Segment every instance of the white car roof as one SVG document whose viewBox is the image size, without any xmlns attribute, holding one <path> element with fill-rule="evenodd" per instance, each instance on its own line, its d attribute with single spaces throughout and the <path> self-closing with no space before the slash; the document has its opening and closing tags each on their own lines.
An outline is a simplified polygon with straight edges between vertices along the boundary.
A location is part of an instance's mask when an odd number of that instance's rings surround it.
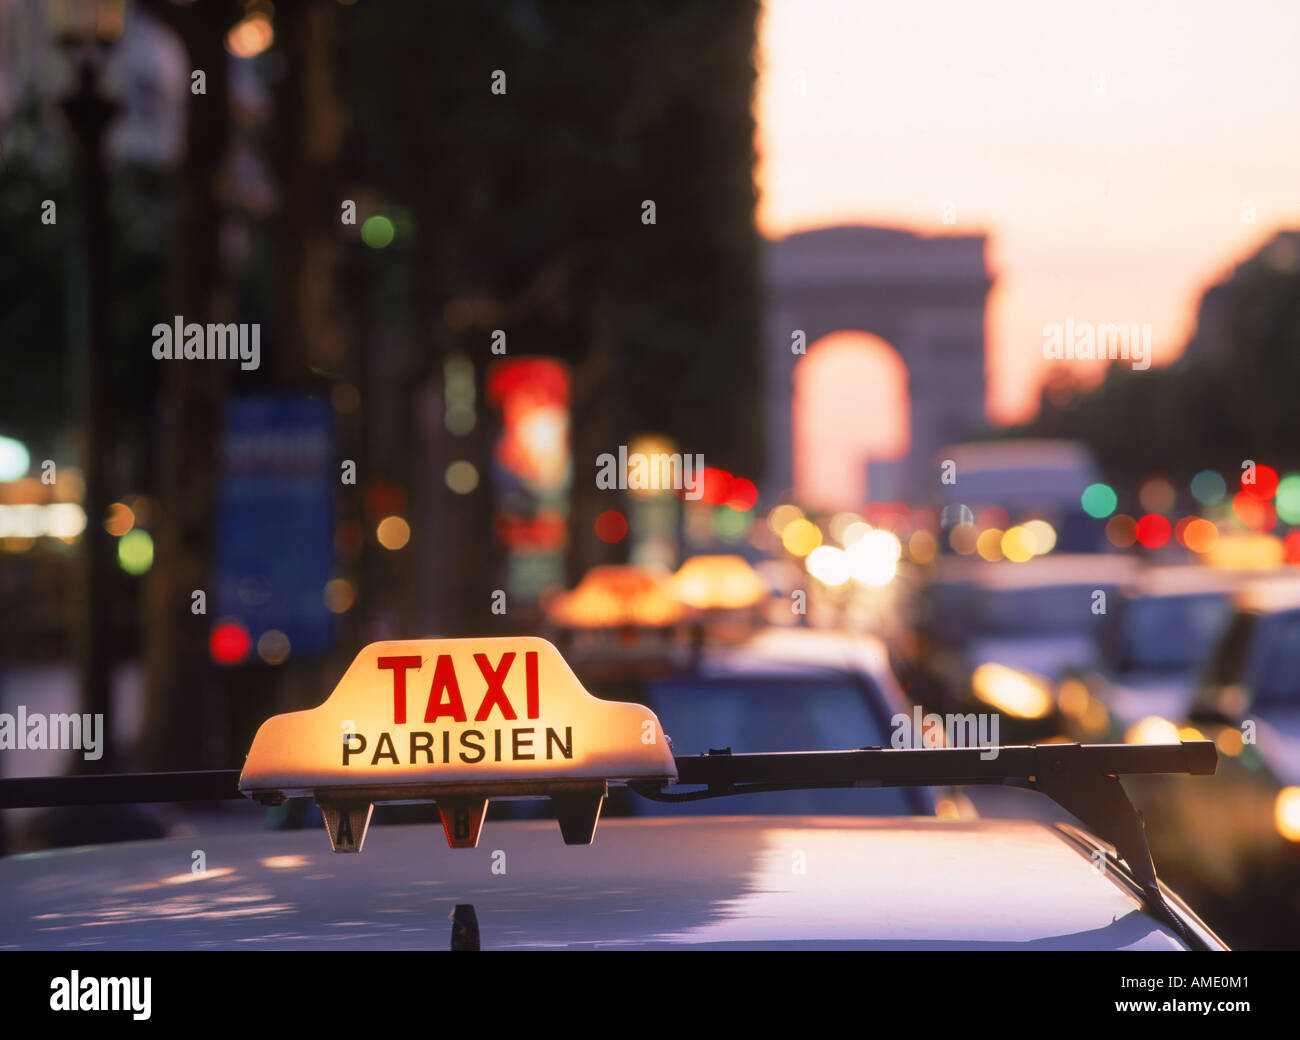
<svg viewBox="0 0 1300 1040">
<path fill-rule="evenodd" d="M 981 559 L 944 557 L 938 563 L 937 580 L 943 584 L 972 583 L 989 590 L 1006 590 L 1075 585 L 1121 584 L 1131 580 L 1138 566 L 1132 556 L 1113 553 L 1081 554 L 1058 554 L 1054 553 L 1019 563 L 1005 560 L 992 563 Z"/>
<path fill-rule="evenodd" d="M 449 914 L 457 903 L 474 905 L 484 949 L 714 947 L 1105 949 L 1184 949 L 1169 926 L 1151 917 L 1128 888 L 1093 868 L 1087 853 L 1059 831 L 1026 821 L 785 817 L 666 817 L 605 820 L 592 847 L 565 847 L 553 821 L 488 822 L 477 850 L 448 850 L 435 825 L 374 826 L 361 855 L 334 855 L 319 827 L 301 831 L 228 833 L 46 852 L 0 860 L 0 882 L 8 897 L 0 907 L 0 948 L 448 948 Z M 191 874 L 192 849 L 204 849 L 207 870 Z"/>
</svg>

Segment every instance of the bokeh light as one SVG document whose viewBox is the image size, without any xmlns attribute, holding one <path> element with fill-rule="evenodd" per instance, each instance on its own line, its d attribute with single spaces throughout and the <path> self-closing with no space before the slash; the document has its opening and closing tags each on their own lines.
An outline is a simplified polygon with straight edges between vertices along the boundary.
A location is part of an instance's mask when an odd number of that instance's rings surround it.
<svg viewBox="0 0 1300 1040">
<path fill-rule="evenodd" d="M 1138 520 L 1135 529 L 1135 534 L 1137 541 L 1147 548 L 1159 548 L 1163 546 L 1169 541 L 1172 534 L 1172 526 L 1166 518 L 1158 514 L 1148 513 Z"/>
<path fill-rule="evenodd" d="M 323 595 L 323 600 L 326 607 L 331 613 L 339 614 L 347 612 L 354 605 L 356 594 L 356 587 L 352 582 L 341 578 L 335 578 L 326 583 Z"/>
<path fill-rule="evenodd" d="M 364 243 L 374 249 L 381 249 L 387 247 L 393 240 L 395 232 L 393 223 L 388 217 L 381 215 L 375 215 L 366 219 L 362 225 L 361 236 Z"/>
<path fill-rule="evenodd" d="M 807 555 L 806 566 L 809 574 L 827 586 L 838 587 L 847 582 L 851 575 L 846 551 L 830 545 L 821 545 L 812 549 Z"/>
<path fill-rule="evenodd" d="M 978 535 L 978 530 L 974 523 L 965 523 L 954 526 L 949 533 L 949 544 L 953 551 L 961 555 L 969 555 L 975 551 Z"/>
<path fill-rule="evenodd" d="M 216 663 L 226 665 L 238 664 L 248 656 L 252 646 L 251 637 L 242 624 L 236 620 L 225 619 L 218 622 L 212 629 L 209 639 L 209 651 L 212 658 Z"/>
<path fill-rule="evenodd" d="M 1025 537 L 1034 555 L 1044 555 L 1051 552 L 1055 547 L 1057 539 L 1057 533 L 1050 523 L 1042 519 L 1032 519 L 1021 525 Z"/>
<path fill-rule="evenodd" d="M 1129 548 L 1136 542 L 1136 522 L 1133 517 L 1126 514 L 1117 514 L 1108 520 L 1105 529 L 1106 537 L 1111 544 L 1118 548 Z"/>
<path fill-rule="evenodd" d="M 30 465 L 30 458 L 28 450 L 22 442 L 12 438 L 0 436 L 0 481 L 13 481 L 25 475 Z"/>
<path fill-rule="evenodd" d="M 257 651 L 260 658 L 267 664 L 278 665 L 284 662 L 290 655 L 290 641 L 283 631 L 271 628 L 260 636 L 257 643 Z"/>
<path fill-rule="evenodd" d="M 902 550 L 901 542 L 891 531 L 873 530 L 845 551 L 851 575 L 855 580 L 871 586 L 882 586 L 889 583 L 895 575 Z"/>
<path fill-rule="evenodd" d="M 1264 532 L 1272 530 L 1276 523 L 1277 515 L 1273 503 L 1244 490 L 1233 497 L 1232 504 L 1233 513 L 1243 524 L 1252 530 Z"/>
<path fill-rule="evenodd" d="M 976 551 L 981 558 L 989 562 L 999 562 L 1003 557 L 1001 546 L 1003 535 L 1003 531 L 997 528 L 990 528 L 980 532 L 976 540 Z"/>
<path fill-rule="evenodd" d="M 467 460 L 457 460 L 450 464 L 445 473 L 445 481 L 448 488 L 456 494 L 463 495 L 469 494 L 477 488 L 479 483 L 479 472 L 473 463 Z"/>
<path fill-rule="evenodd" d="M 119 564 L 123 570 L 132 575 L 140 575 L 146 573 L 153 564 L 154 548 L 151 536 L 144 530 L 136 528 L 124 534 L 117 544 Z"/>
<path fill-rule="evenodd" d="M 917 530 L 910 536 L 907 546 L 908 555 L 915 562 L 923 565 L 931 563 L 935 558 L 937 551 L 937 543 L 934 535 L 927 530 Z"/>
<path fill-rule="evenodd" d="M 1257 464 L 1254 468 L 1254 483 L 1246 483 L 1250 472 L 1249 470 L 1243 470 L 1241 487 L 1242 493 L 1263 501 L 1271 500 L 1278 489 L 1279 479 L 1277 472 L 1270 466 L 1263 464 Z"/>
<path fill-rule="evenodd" d="M 106 532 L 115 537 L 121 537 L 133 528 L 135 521 L 135 516 L 133 512 L 125 503 L 115 502 L 109 506 L 103 525 Z"/>
<path fill-rule="evenodd" d="M 388 516 L 379 522 L 376 529 L 376 537 L 382 547 L 391 551 L 400 550 L 408 544 L 411 532 L 408 522 L 400 516 Z"/>
<path fill-rule="evenodd" d="M 822 535 L 820 529 L 808 519 L 801 517 L 787 524 L 781 534 L 783 547 L 794 556 L 803 557 L 807 556 L 822 543 Z"/>
<path fill-rule="evenodd" d="M 782 504 L 775 507 L 768 516 L 768 524 L 773 533 L 779 537 L 783 534 L 785 527 L 794 521 L 802 518 L 804 514 L 800 508 L 792 504 Z"/>
<path fill-rule="evenodd" d="M 1220 474 L 1212 470 L 1202 470 L 1193 477 L 1190 486 L 1191 493 L 1198 502 L 1205 506 L 1213 506 L 1221 502 L 1226 494 L 1226 483 Z"/>
<path fill-rule="evenodd" d="M 1081 506 L 1088 515 L 1100 519 L 1110 516 L 1118 505 L 1118 499 L 1116 493 L 1109 485 L 1102 483 L 1094 483 L 1086 488 L 1081 496 Z"/>
<path fill-rule="evenodd" d="M 1176 492 L 1174 486 L 1168 479 L 1158 475 L 1149 477 L 1139 486 L 1138 497 L 1142 508 L 1150 513 L 1167 514 L 1174 506 L 1176 499 Z"/>
<path fill-rule="evenodd" d="M 627 535 L 628 523 L 622 513 L 616 510 L 608 510 L 601 513 L 596 519 L 594 526 L 595 533 L 600 540 L 608 544 L 618 543 Z"/>
<path fill-rule="evenodd" d="M 1219 534 L 1217 527 L 1211 521 L 1201 518 L 1192 518 L 1183 530 L 1183 542 L 1189 550 L 1199 554 L 1204 554 L 1210 552 L 1218 542 Z"/>
<path fill-rule="evenodd" d="M 1287 475 L 1280 480 L 1276 493 L 1276 509 L 1278 517 L 1287 524 L 1300 524 L 1300 474 L 1291 473 Z"/>
<path fill-rule="evenodd" d="M 1019 563 L 1029 561 L 1035 554 L 1033 536 L 1027 533 L 1024 527 L 1018 525 L 1009 529 L 1002 536 L 1000 543 L 1001 552 L 1010 561 Z"/>
</svg>

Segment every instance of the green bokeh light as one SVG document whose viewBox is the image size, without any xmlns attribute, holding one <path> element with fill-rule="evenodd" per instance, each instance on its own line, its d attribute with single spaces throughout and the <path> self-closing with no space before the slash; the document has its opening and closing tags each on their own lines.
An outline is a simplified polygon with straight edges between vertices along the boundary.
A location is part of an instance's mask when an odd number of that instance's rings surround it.
<svg viewBox="0 0 1300 1040">
<path fill-rule="evenodd" d="M 1300 524 L 1300 474 L 1291 473 L 1285 476 L 1280 480 L 1276 494 L 1275 503 L 1278 517 L 1287 524 Z"/>
<path fill-rule="evenodd" d="M 1118 500 L 1115 491 L 1109 486 L 1103 483 L 1096 483 L 1087 487 L 1081 495 L 1081 506 L 1087 514 L 1098 519 L 1107 517 L 1116 509 Z"/>
<path fill-rule="evenodd" d="M 381 215 L 376 215 L 368 218 L 364 221 L 361 231 L 362 240 L 370 247 L 376 249 L 383 249 L 393 241 L 395 231 L 393 223 L 388 217 Z"/>
<path fill-rule="evenodd" d="M 118 561 L 123 570 L 132 575 L 141 575 L 148 571 L 153 564 L 154 550 L 152 538 L 147 532 L 139 528 L 133 528 L 118 540 Z"/>
<path fill-rule="evenodd" d="M 754 516 L 752 511 L 741 512 L 734 510 L 728 506 L 720 506 L 715 509 L 713 517 L 715 533 L 721 540 L 731 542 L 738 541 L 744 538 L 752 525 Z"/>
</svg>

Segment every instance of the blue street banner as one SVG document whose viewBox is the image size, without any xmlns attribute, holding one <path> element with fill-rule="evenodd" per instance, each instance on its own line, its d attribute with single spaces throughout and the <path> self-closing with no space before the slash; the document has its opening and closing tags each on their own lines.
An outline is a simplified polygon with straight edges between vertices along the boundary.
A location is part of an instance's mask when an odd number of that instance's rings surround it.
<svg viewBox="0 0 1300 1040">
<path fill-rule="evenodd" d="M 299 396 L 256 395 L 233 399 L 226 407 L 220 449 L 221 475 L 213 629 L 227 632 L 245 630 L 235 642 L 245 651 L 226 656 L 223 663 L 278 663 L 289 655 L 316 654 L 330 650 L 334 636 L 334 617 L 326 608 L 324 591 L 334 572 L 334 489 L 338 477 L 331 410 L 326 400 Z"/>
</svg>

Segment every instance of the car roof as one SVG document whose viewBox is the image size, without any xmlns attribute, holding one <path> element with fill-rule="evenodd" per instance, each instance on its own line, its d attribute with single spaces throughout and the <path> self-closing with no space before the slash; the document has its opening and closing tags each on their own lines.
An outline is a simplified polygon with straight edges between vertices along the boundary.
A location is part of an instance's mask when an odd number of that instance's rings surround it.
<svg viewBox="0 0 1300 1040">
<path fill-rule="evenodd" d="M 1086 849 L 1061 831 L 1029 821 L 784 817 L 607 819 L 590 847 L 564 846 L 553 821 L 488 822 L 477 850 L 449 850 L 433 826 L 375 826 L 361 855 L 334 855 L 320 830 L 227 833 L 43 852 L 0 860 L 0 881 L 9 897 L 0 908 L 0 945 L 7 948 L 448 948 L 450 913 L 458 903 L 474 905 L 484 949 L 536 948 L 791 947 L 833 948 L 1184 949 L 1171 927 L 1150 916 L 1132 890 L 1093 866 Z M 194 849 L 204 850 L 206 870 L 190 872 Z"/>
<path fill-rule="evenodd" d="M 1054 553 L 1023 562 L 1001 561 L 992 563 L 981 559 L 942 557 L 938 565 L 937 582 L 941 584 L 973 584 L 988 590 L 1005 590 L 1105 584 L 1121 584 L 1131 579 L 1137 565 L 1131 556 L 1112 553 L 1082 554 L 1058 554 Z"/>
<path fill-rule="evenodd" d="M 1259 613 L 1271 613 L 1300 608 L 1300 576 L 1293 572 L 1281 575 L 1275 574 L 1247 581 L 1236 595 L 1235 602 L 1239 609 Z"/>
<path fill-rule="evenodd" d="M 1216 568 L 1191 564 L 1144 567 L 1123 590 L 1131 598 L 1192 596 L 1221 594 L 1226 596 L 1240 586 L 1241 578 L 1238 573 Z"/>
</svg>

